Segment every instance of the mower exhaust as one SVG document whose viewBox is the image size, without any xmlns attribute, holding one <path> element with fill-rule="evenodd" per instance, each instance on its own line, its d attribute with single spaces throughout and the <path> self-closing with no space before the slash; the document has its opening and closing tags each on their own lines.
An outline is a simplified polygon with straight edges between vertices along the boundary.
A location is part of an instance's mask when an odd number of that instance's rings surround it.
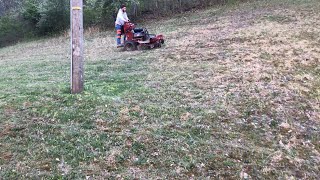
<svg viewBox="0 0 320 180">
<path fill-rule="evenodd" d="M 126 40 L 124 43 L 124 50 L 126 51 L 143 50 L 156 48 L 160 48 L 165 41 L 163 35 L 161 35 L 149 34 L 146 28 L 137 28 L 136 29 L 135 24 L 129 22 L 124 24 L 124 31 L 126 36 Z"/>
</svg>

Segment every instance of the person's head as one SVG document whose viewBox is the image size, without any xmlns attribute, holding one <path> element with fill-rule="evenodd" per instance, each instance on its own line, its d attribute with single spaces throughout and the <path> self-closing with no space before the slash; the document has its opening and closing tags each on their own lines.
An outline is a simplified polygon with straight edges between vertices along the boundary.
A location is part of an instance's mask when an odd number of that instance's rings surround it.
<svg viewBox="0 0 320 180">
<path fill-rule="evenodd" d="M 126 6 L 127 5 L 123 4 L 119 7 L 121 8 L 123 12 L 126 12 Z"/>
</svg>

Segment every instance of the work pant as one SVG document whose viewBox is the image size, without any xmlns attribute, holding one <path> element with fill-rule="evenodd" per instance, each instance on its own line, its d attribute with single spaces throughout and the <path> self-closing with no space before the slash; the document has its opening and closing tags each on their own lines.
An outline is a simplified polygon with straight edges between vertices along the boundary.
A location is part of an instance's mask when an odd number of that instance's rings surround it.
<svg viewBox="0 0 320 180">
<path fill-rule="evenodd" d="M 117 45 L 121 45 L 121 40 L 122 30 L 123 26 L 121 25 L 116 24 L 116 28 L 115 26 L 117 34 Z M 126 36 L 124 34 L 124 42 L 126 40 Z"/>
</svg>

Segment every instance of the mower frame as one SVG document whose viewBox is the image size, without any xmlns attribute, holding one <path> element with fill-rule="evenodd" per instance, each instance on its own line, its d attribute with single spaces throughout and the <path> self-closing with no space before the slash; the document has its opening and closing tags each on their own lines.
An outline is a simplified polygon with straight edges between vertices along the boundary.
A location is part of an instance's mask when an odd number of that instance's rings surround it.
<svg viewBox="0 0 320 180">
<path fill-rule="evenodd" d="M 126 40 L 124 42 L 124 50 L 126 51 L 143 50 L 155 48 L 160 48 L 165 41 L 163 35 L 149 34 L 147 29 L 145 28 L 136 29 L 136 27 L 134 23 L 128 22 L 124 24 L 124 32 L 126 36 Z M 141 32 L 134 32 L 136 31 L 140 30 L 139 31 Z M 142 37 L 141 34 L 144 33 L 144 34 Z M 136 35 L 141 35 L 139 36 L 134 36 Z"/>
</svg>

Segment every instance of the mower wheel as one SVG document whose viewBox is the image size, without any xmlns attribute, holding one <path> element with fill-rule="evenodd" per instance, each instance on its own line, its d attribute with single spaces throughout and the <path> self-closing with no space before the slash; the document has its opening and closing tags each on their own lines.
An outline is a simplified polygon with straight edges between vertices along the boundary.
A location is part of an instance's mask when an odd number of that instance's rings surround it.
<svg viewBox="0 0 320 180">
<path fill-rule="evenodd" d="M 161 48 L 161 43 L 158 42 L 154 44 L 154 48 Z"/>
<path fill-rule="evenodd" d="M 147 45 L 141 44 L 140 44 L 137 46 L 137 48 L 139 51 L 142 50 L 147 50 L 151 48 Z"/>
<path fill-rule="evenodd" d="M 133 51 L 137 49 L 137 43 L 136 42 L 128 41 L 126 42 L 125 42 L 124 46 L 124 50 L 127 51 Z"/>
</svg>

